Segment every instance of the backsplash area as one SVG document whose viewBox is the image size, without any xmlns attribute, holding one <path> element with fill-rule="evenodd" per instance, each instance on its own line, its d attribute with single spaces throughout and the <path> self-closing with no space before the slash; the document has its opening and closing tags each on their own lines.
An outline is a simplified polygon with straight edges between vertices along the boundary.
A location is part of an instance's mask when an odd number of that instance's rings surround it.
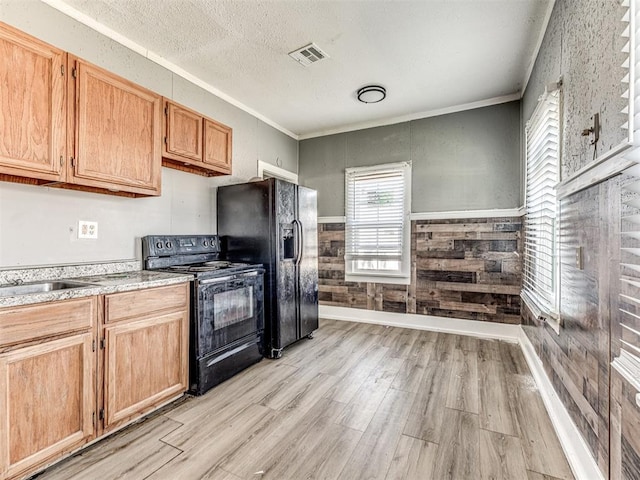
<svg viewBox="0 0 640 480">
<path fill-rule="evenodd" d="M 411 249 L 412 269 L 410 285 L 345 282 L 345 223 L 321 223 L 318 227 L 319 255 L 319 304 L 400 313 L 410 313 L 514 324 L 520 323 L 520 293 L 522 281 L 522 217 L 480 218 L 445 220 L 422 220 L 412 221 Z"/>
</svg>

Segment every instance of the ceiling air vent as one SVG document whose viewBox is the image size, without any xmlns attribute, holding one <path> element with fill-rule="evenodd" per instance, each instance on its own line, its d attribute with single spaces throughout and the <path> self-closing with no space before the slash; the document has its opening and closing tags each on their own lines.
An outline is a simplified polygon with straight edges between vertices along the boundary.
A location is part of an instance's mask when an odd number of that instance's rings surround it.
<svg viewBox="0 0 640 480">
<path fill-rule="evenodd" d="M 291 52 L 289 54 L 292 58 L 304 66 L 308 66 L 318 61 L 329 57 L 325 52 L 323 52 L 316 44 L 312 43 L 301 48 Z"/>
</svg>

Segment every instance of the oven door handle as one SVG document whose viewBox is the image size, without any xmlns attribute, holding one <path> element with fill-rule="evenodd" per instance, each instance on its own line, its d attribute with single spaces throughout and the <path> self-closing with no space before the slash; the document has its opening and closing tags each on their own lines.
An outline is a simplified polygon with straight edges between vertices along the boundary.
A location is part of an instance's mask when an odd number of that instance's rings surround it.
<svg viewBox="0 0 640 480">
<path fill-rule="evenodd" d="M 303 243 L 303 231 L 301 222 L 296 219 L 292 221 L 296 226 L 296 235 L 295 248 L 296 246 L 295 265 L 299 265 L 302 257 Z"/>
<path fill-rule="evenodd" d="M 243 278 L 258 276 L 258 272 L 254 270 L 254 271 L 239 273 L 234 275 L 230 275 L 221 277 L 217 277 L 205 280 L 200 281 L 199 284 L 202 285 L 225 282 L 230 280 L 235 279 L 239 282 L 245 283 L 244 282 Z"/>
<path fill-rule="evenodd" d="M 215 283 L 219 283 L 227 281 L 233 279 L 234 277 L 232 274 L 231 276 L 217 277 L 211 279 L 205 280 L 199 282 L 200 285 L 205 285 Z"/>
</svg>

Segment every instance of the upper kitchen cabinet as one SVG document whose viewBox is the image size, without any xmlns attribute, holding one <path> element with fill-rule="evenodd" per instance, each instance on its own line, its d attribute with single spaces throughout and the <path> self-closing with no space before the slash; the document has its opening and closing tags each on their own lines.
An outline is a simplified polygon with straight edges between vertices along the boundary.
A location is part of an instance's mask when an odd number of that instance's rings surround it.
<svg viewBox="0 0 640 480">
<path fill-rule="evenodd" d="M 232 129 L 185 107 L 165 99 L 165 112 L 163 154 L 163 165 L 169 167 L 205 176 L 211 176 L 231 174 L 232 142 Z"/>
<path fill-rule="evenodd" d="M 187 159 L 197 162 L 202 161 L 203 145 L 203 117 L 195 112 L 169 101 L 165 101 L 165 142 L 163 152 L 163 158 L 179 161 L 184 161 Z"/>
<path fill-rule="evenodd" d="M 231 166 L 232 150 L 232 128 L 209 119 L 205 119 L 204 124 L 205 137 L 204 148 L 204 163 L 222 173 L 231 174 L 232 164 Z"/>
<path fill-rule="evenodd" d="M 59 187 L 128 196 L 160 195 L 162 152 L 161 147 L 162 123 L 162 97 L 115 75 L 68 54 L 0 22 L 0 143 L 0 180 Z"/>
<path fill-rule="evenodd" d="M 66 139 L 65 95 L 66 53 L 0 22 L 0 133 L 0 180 L 22 181 L 26 183 L 41 183 L 62 181 L 66 178 L 63 164 L 65 157 Z"/>
<path fill-rule="evenodd" d="M 71 157 L 68 167 L 67 177 L 74 184 L 69 188 L 92 189 L 136 196 L 161 194 L 161 146 L 162 97 L 94 65 L 69 55 L 72 78 L 69 84 L 69 150 Z"/>
</svg>

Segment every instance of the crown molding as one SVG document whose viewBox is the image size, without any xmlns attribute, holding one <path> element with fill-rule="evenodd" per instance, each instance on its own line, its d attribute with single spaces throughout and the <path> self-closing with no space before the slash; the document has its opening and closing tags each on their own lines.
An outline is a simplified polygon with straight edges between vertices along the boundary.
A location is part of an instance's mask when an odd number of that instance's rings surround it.
<svg viewBox="0 0 640 480">
<path fill-rule="evenodd" d="M 292 132 L 210 84 L 180 67 L 154 52 L 148 49 L 83 13 L 77 10 L 61 0 L 41 0 L 46 4 L 55 9 L 103 35 L 157 64 L 236 107 L 260 120 L 283 133 L 296 140 L 299 140 L 298 135 Z"/>
<path fill-rule="evenodd" d="M 322 130 L 305 134 L 298 135 L 299 140 L 303 140 L 353 131 L 390 125 L 426 118 L 433 117 L 491 106 L 514 101 L 520 100 L 521 96 L 520 92 L 511 94 L 487 99 L 443 108 L 425 111 L 399 116 L 371 121 L 356 123 L 332 129 Z"/>
</svg>

